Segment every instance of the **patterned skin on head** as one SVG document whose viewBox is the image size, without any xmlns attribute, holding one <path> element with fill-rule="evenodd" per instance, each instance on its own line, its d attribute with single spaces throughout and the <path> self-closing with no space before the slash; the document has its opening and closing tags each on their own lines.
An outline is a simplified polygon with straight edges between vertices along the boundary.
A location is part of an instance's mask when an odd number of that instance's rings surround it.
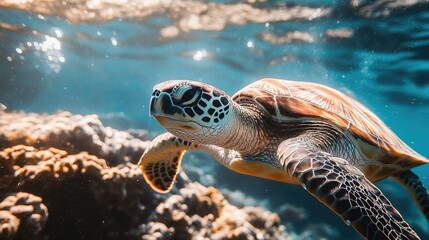
<svg viewBox="0 0 429 240">
<path fill-rule="evenodd" d="M 202 84 L 194 81 L 175 80 L 164 83 L 155 86 L 151 97 L 150 110 L 151 115 L 155 116 L 165 128 L 172 132 L 187 132 L 184 134 L 190 134 L 193 130 L 200 138 L 203 133 L 215 135 L 218 129 L 222 128 L 222 121 L 225 120 L 230 112 L 230 98 L 222 91 L 214 87 Z"/>
</svg>

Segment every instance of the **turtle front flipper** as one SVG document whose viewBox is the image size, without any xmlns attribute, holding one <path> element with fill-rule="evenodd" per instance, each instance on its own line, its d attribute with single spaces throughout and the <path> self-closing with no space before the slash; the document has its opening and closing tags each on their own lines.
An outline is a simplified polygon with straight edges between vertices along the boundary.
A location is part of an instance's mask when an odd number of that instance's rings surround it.
<svg viewBox="0 0 429 240">
<path fill-rule="evenodd" d="M 429 221 L 429 195 L 426 189 L 421 181 L 418 176 L 411 171 L 412 170 L 408 170 L 396 174 L 391 177 L 400 183 L 407 189 L 417 205 L 428 221 Z"/>
<path fill-rule="evenodd" d="M 141 157 L 138 163 L 140 166 L 144 177 L 147 183 L 156 191 L 162 193 L 166 193 L 170 191 L 177 176 L 182 159 L 187 150 L 196 150 L 203 151 L 209 154 L 222 164 L 228 167 L 233 160 L 241 159 L 241 154 L 231 149 L 227 149 L 208 144 L 198 144 L 183 140 L 169 133 L 165 133 L 155 138 L 149 145 Z"/>
<path fill-rule="evenodd" d="M 377 187 L 372 184 L 363 174 L 360 170 L 353 166 L 343 159 L 334 157 L 310 144 L 311 139 L 306 139 L 296 138 L 284 141 L 279 147 L 277 153 L 279 163 L 290 176 L 296 179 L 302 184 L 304 188 L 321 202 L 334 211 L 344 220 L 346 224 L 351 226 L 362 235 L 365 239 L 420 239 L 390 202 Z"/>
<path fill-rule="evenodd" d="M 140 165 L 144 178 L 155 191 L 162 193 L 169 192 L 172 187 L 178 173 L 181 162 L 184 154 L 191 144 L 191 143 L 176 137 L 168 132 L 155 138 L 150 144 L 141 157 L 137 165 Z"/>
</svg>

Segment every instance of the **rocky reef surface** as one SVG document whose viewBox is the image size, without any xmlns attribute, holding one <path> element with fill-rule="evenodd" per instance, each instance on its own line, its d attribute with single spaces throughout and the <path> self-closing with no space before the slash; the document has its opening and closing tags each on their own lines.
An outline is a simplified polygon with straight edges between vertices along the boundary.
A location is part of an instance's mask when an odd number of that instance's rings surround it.
<svg viewBox="0 0 429 240">
<path fill-rule="evenodd" d="M 238 207 L 230 203 L 221 192 L 213 187 L 206 187 L 190 180 L 184 173 L 180 174 L 176 185 L 170 194 L 161 195 L 153 192 L 145 182 L 138 167 L 135 163 L 149 142 L 134 137 L 131 134 L 104 126 L 96 115 L 81 116 L 65 112 L 59 112 L 51 115 L 29 114 L 21 112 L 10 113 L 2 112 L 0 116 L 0 239 L 292 239 L 292 235 L 287 232 L 278 215 L 262 207 L 244 206 Z"/>
</svg>

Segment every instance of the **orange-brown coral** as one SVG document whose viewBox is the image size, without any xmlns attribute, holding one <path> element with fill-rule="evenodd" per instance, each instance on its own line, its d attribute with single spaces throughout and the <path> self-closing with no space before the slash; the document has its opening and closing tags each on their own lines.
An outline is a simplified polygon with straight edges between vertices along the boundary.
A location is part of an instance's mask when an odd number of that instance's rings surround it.
<svg viewBox="0 0 429 240">
<path fill-rule="evenodd" d="M 20 220 L 10 212 L 2 210 L 1 212 L 0 210 L 0 238 L 3 239 L 8 240 L 13 239 L 15 238 L 18 231 L 19 227 Z"/>
<path fill-rule="evenodd" d="M 212 187 L 205 187 L 197 183 L 190 183 L 184 188 L 180 189 L 179 194 L 171 196 L 166 200 L 158 205 L 150 217 L 153 221 L 149 224 L 144 224 L 139 228 L 145 230 L 152 229 L 151 232 L 156 233 L 160 236 L 167 236 L 171 239 L 290 239 L 290 236 L 284 232 L 284 228 L 280 223 L 278 215 L 261 208 L 255 207 L 247 207 L 240 209 L 229 203 L 219 191 Z M 151 239 L 148 235 L 143 239 Z"/>
<path fill-rule="evenodd" d="M 191 183 L 182 172 L 171 194 L 159 195 L 152 191 L 145 182 L 137 165 L 124 161 L 124 155 L 116 154 L 118 164 L 114 166 L 101 157 L 107 152 L 93 146 L 106 144 L 107 140 L 98 142 L 97 136 L 107 131 L 94 116 L 83 116 L 60 113 L 52 115 L 41 115 L 18 113 L 3 113 L 0 117 L 0 126 L 3 146 L 11 146 L 0 150 L 0 195 L 4 200 L 0 204 L 0 237 L 6 239 L 38 239 L 46 237 L 53 239 L 186 239 L 271 239 L 288 237 L 281 224 L 278 215 L 261 208 L 249 207 L 240 209 L 229 203 L 218 190 L 212 187 L 207 188 L 197 183 Z M 85 129 L 86 136 L 92 140 L 69 152 L 64 150 L 68 146 L 76 146 L 76 138 L 69 137 L 69 145 L 63 145 L 64 141 L 60 141 L 62 133 L 66 137 L 71 135 L 71 119 L 77 120 L 73 125 Z M 116 133 L 111 136 L 110 142 L 134 141 L 129 135 L 122 135 L 119 131 L 109 130 Z M 29 141 L 31 136 L 37 139 L 44 139 L 43 143 Z M 13 118 L 15 127 L 4 125 Z M 50 128 L 43 126 L 42 122 L 56 127 Z M 50 141 L 48 136 L 53 136 L 57 142 Z M 33 144 L 33 146 L 25 145 L 14 145 L 18 143 Z M 140 141 L 138 146 L 143 147 L 145 142 Z M 26 127 L 20 130 L 18 126 Z"/>
<path fill-rule="evenodd" d="M 32 239 L 36 237 L 44 227 L 48 216 L 48 212 L 46 207 L 42 202 L 41 198 L 25 192 L 20 192 L 16 193 L 11 193 L 6 195 L 6 196 L 0 204 L 0 239 L 14 239 L 15 237 L 23 239 Z"/>
<path fill-rule="evenodd" d="M 29 114 L 19 112 L 15 113 L 0 114 L 0 149 L 21 144 L 34 146 L 38 148 L 45 148 L 54 147 L 60 149 L 67 149 L 67 153 L 78 153 L 82 151 L 86 151 L 107 160 L 109 164 L 117 164 L 129 160 L 137 161 L 143 151 L 146 147 L 147 142 L 135 138 L 126 132 L 119 131 L 103 125 L 97 115 L 89 115 L 85 116 L 79 115 L 74 115 L 68 112 L 59 112 L 51 115 Z"/>
<path fill-rule="evenodd" d="M 138 223 L 148 212 L 145 206 L 156 203 L 157 199 L 145 184 L 137 166 L 129 163 L 119 165 L 115 167 L 108 167 L 105 160 L 96 157 L 85 152 L 69 155 L 65 151 L 52 148 L 45 150 L 39 150 L 30 146 L 18 145 L 11 148 L 7 148 L 0 152 L 0 166 L 6 170 L 0 177 L 2 192 L 30 192 L 43 198 L 43 203 L 48 207 L 50 214 L 46 228 L 52 238 L 63 236 L 98 238 L 113 235 L 123 234 L 129 227 Z M 60 223 L 68 227 L 58 227 Z M 92 231 L 97 228 L 101 231 Z"/>
<path fill-rule="evenodd" d="M 166 237 L 170 239 L 190 239 L 197 236 L 214 239 L 267 239 L 287 236 L 283 230 L 278 216 L 260 208 L 247 207 L 240 209 L 228 203 L 224 198 L 222 194 L 212 187 L 207 188 L 197 183 L 189 183 L 183 188 L 177 191 L 178 195 L 170 195 L 164 202 L 160 195 L 155 195 L 145 184 L 137 166 L 132 164 L 122 164 L 115 167 L 108 167 L 105 161 L 84 152 L 77 154 L 69 155 L 64 151 L 53 148 L 41 150 L 29 146 L 20 145 L 0 151 L 0 165 L 7 169 L 0 178 L 4 184 L 2 190 L 32 192 L 42 197 L 50 212 L 49 220 L 46 228 L 51 237 L 57 237 L 65 235 L 72 237 L 81 237 L 71 230 L 80 229 L 82 236 L 109 238 L 147 236 L 142 239 L 150 239 L 159 235 L 159 239 Z M 14 218 L 7 215 L 1 227 L 13 229 Z M 7 204 L 0 204 L 0 210 L 11 210 L 13 201 L 5 200 Z M 58 222 L 66 225 L 68 227 L 59 227 Z M 158 232 L 149 238 L 149 232 Z M 34 197 L 39 200 L 34 202 L 41 203 L 41 198 Z M 47 214 L 40 215 L 46 219 Z M 92 229 L 102 230 L 97 232 Z M 45 224 L 39 224 L 40 228 Z"/>
</svg>

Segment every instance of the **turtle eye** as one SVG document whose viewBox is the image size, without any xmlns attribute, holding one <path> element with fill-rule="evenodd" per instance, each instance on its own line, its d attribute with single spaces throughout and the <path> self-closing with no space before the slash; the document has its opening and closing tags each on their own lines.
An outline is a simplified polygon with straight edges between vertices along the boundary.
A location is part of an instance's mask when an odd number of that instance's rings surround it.
<svg viewBox="0 0 429 240">
<path fill-rule="evenodd" d="M 175 97 L 182 105 L 186 106 L 191 105 L 198 101 L 202 93 L 202 90 L 199 88 L 190 86 L 186 86 L 188 87 L 183 88 L 176 92 L 176 97 Z"/>
</svg>

